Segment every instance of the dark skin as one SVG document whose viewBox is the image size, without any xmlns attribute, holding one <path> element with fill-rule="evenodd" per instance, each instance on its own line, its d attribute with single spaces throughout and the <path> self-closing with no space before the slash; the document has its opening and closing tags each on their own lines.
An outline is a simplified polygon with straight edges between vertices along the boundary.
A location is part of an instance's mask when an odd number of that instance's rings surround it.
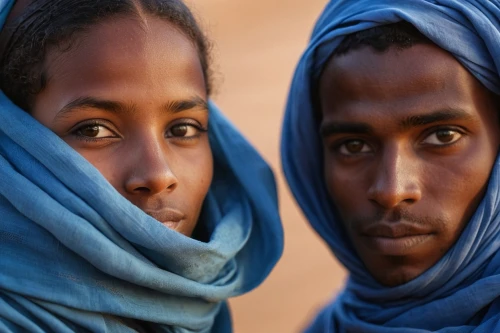
<svg viewBox="0 0 500 333">
<path fill-rule="evenodd" d="M 49 50 L 46 58 L 45 67 L 49 80 L 47 86 L 36 98 L 32 112 L 33 117 L 52 130 L 97 168 L 116 190 L 135 205 L 165 225 L 187 236 L 191 235 L 197 223 L 201 208 L 211 182 L 213 170 L 213 160 L 206 131 L 209 117 L 205 81 L 195 44 L 177 28 L 168 22 L 154 17 L 118 17 L 91 27 L 77 41 L 70 51 Z"/>
<path fill-rule="evenodd" d="M 490 173 L 497 155 L 500 139 L 498 108 L 495 97 L 483 86 L 451 55 L 434 45 L 420 44 L 404 50 L 399 50 L 393 47 L 383 53 L 364 47 L 330 59 L 320 80 L 320 98 L 322 117 L 320 129 L 324 145 L 325 181 L 339 216 L 359 256 L 375 279 L 385 286 L 396 286 L 412 280 L 437 263 L 456 241 L 477 207 L 485 191 Z"/>
</svg>

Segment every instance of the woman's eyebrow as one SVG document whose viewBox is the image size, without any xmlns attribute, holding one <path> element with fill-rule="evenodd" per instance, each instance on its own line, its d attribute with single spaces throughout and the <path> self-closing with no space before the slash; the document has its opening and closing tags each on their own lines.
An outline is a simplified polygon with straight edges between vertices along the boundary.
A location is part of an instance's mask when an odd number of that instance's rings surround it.
<svg viewBox="0 0 500 333">
<path fill-rule="evenodd" d="M 65 117 L 78 110 L 88 108 L 97 109 L 113 113 L 133 113 L 137 112 L 137 106 L 133 104 L 125 104 L 117 101 L 107 100 L 91 97 L 80 97 L 69 103 L 59 110 L 55 118 L 60 118 Z M 208 111 L 208 103 L 202 98 L 198 96 L 193 97 L 188 99 L 171 101 L 165 104 L 163 108 L 166 111 L 170 113 L 176 113 L 196 108 L 201 110 Z"/>
<path fill-rule="evenodd" d="M 127 107 L 121 103 L 115 101 L 107 100 L 91 97 L 80 97 L 67 104 L 58 111 L 56 115 L 55 119 L 64 117 L 68 116 L 72 113 L 80 109 L 88 109 L 88 108 L 104 110 L 113 113 L 117 113 L 125 111 L 133 112 L 134 106 Z"/>
<path fill-rule="evenodd" d="M 208 105 L 206 101 L 202 98 L 198 96 L 195 96 L 190 99 L 184 100 L 175 100 L 170 102 L 165 105 L 165 110 L 166 108 L 167 112 L 171 112 L 175 113 L 184 111 L 192 109 L 198 109 L 208 111 Z"/>
</svg>

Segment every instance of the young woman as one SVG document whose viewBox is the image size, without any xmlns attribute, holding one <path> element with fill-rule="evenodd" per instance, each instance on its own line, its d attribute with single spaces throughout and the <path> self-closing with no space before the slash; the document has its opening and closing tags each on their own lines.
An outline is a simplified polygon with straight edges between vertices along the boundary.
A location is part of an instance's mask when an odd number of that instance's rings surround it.
<svg viewBox="0 0 500 333">
<path fill-rule="evenodd" d="M 266 164 L 210 102 L 210 74 L 206 41 L 187 7 L 179 0 L 0 0 L 0 129 L 0 246 L 2 250 L 0 265 L 0 331 L 61 332 L 78 331 L 107 332 L 231 332 L 231 325 L 225 299 L 248 291 L 260 284 L 280 257 L 283 243 L 273 176 Z"/>
</svg>

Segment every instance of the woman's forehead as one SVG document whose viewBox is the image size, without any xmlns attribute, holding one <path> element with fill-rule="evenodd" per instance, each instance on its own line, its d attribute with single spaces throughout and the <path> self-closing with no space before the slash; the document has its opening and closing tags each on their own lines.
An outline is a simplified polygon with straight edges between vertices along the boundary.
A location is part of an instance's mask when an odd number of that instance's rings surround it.
<svg viewBox="0 0 500 333">
<path fill-rule="evenodd" d="M 58 109 L 78 98 L 89 97 L 113 101 L 129 105 L 136 105 L 137 109 L 158 108 L 171 101 L 191 99 L 195 96 L 206 100 L 205 81 L 197 50 L 187 37 L 172 25 L 160 19 L 152 18 L 148 23 L 148 29 L 144 30 L 143 25 L 136 20 L 125 18 L 113 18 L 105 23 L 92 26 L 69 51 L 60 53 L 59 49 L 52 49 L 47 56 L 47 84 L 43 91 L 38 94 L 35 105 L 51 104 L 53 109 Z"/>
</svg>

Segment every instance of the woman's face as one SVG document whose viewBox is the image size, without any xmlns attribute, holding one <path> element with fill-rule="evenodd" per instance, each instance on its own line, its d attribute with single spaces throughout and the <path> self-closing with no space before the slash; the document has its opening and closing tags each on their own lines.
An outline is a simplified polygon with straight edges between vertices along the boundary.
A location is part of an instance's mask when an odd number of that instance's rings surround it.
<svg viewBox="0 0 500 333">
<path fill-rule="evenodd" d="M 192 234 L 212 178 L 213 162 L 207 132 L 209 116 L 205 81 L 196 47 L 178 28 L 163 20 L 149 16 L 145 19 L 130 17 L 115 18 L 91 27 L 75 43 L 69 51 L 49 50 L 45 64 L 48 81 L 46 87 L 36 98 L 32 114 L 36 119 L 53 131 L 97 168 L 110 183 L 127 199 L 166 226 L 188 236 Z"/>
</svg>

